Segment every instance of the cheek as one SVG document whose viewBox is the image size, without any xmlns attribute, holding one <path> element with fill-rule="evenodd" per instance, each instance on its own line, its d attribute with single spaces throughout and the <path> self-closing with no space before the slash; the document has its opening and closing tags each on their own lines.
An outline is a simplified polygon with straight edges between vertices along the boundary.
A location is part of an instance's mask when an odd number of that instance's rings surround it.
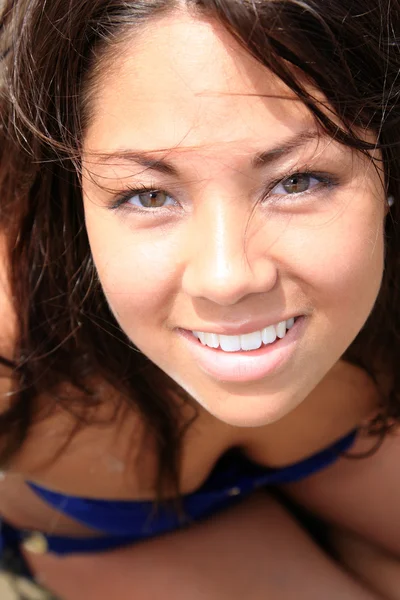
<svg viewBox="0 0 400 600">
<path fill-rule="evenodd" d="M 144 234 L 138 234 L 126 228 L 109 223 L 107 227 L 96 227 L 88 225 L 88 233 L 93 257 L 101 284 L 111 309 L 128 335 L 133 327 L 145 318 L 148 324 L 149 315 L 155 320 L 163 317 L 173 296 L 179 279 L 178 266 L 173 245 L 167 236 L 155 236 L 149 231 Z"/>
<path fill-rule="evenodd" d="M 357 314 L 357 320 L 364 319 L 368 316 L 379 290 L 383 271 L 384 247 L 383 220 L 379 210 L 371 210 L 369 214 L 347 212 L 332 219 L 330 223 L 314 228 L 307 228 L 293 232 L 291 252 L 293 266 L 300 279 L 307 285 L 308 293 L 315 307 L 333 311 L 345 320 Z"/>
</svg>

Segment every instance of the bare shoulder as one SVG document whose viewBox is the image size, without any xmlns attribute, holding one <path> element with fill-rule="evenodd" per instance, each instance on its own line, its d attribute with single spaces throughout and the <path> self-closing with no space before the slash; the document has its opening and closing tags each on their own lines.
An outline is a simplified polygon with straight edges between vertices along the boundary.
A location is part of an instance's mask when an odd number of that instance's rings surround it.
<svg viewBox="0 0 400 600">
<path fill-rule="evenodd" d="M 398 516 L 398 510 L 400 495 L 400 480 L 398 476 L 398 467 L 400 459 L 400 429 L 396 428 L 382 440 L 378 437 L 361 432 L 349 453 L 342 456 L 332 465 L 300 481 L 283 485 L 282 491 L 303 506 L 326 521 L 359 535 L 400 558 L 400 522 Z"/>
<path fill-rule="evenodd" d="M 294 410 L 278 422 L 273 424 L 247 431 L 243 447 L 249 458 L 261 464 L 278 467 L 287 465 L 305 458 L 328 446 L 362 424 L 374 414 L 379 404 L 379 392 L 372 378 L 362 369 L 340 359 L 305 400 Z"/>
</svg>

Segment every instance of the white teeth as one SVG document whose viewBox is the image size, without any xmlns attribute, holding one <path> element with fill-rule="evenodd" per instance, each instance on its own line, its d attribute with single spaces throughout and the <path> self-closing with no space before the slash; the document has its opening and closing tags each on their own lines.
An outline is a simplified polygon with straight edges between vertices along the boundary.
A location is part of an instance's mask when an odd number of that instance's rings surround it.
<svg viewBox="0 0 400 600">
<path fill-rule="evenodd" d="M 293 326 L 295 321 L 294 318 L 291 318 L 286 321 L 286 327 L 287 329 L 291 329 Z"/>
<path fill-rule="evenodd" d="M 276 330 L 277 336 L 278 337 L 281 339 L 285 336 L 286 332 L 286 321 L 281 321 L 283 322 L 279 322 L 276 326 Z"/>
<path fill-rule="evenodd" d="M 218 336 L 217 334 L 210 333 L 206 333 L 205 336 L 205 341 L 206 345 L 212 348 L 217 348 L 219 347 L 219 343 Z"/>
<path fill-rule="evenodd" d="M 274 326 L 270 326 L 265 328 L 262 330 L 262 341 L 264 344 L 268 344 L 273 343 L 276 339 L 276 331 Z"/>
<path fill-rule="evenodd" d="M 229 352 L 239 351 L 241 348 L 240 336 L 233 336 L 219 335 L 219 342 L 222 350 Z"/>
<path fill-rule="evenodd" d="M 262 344 L 261 332 L 257 331 L 252 333 L 246 334 L 240 336 L 240 341 L 242 350 L 254 350 L 260 348 Z"/>
<path fill-rule="evenodd" d="M 239 335 L 219 335 L 214 333 L 193 331 L 193 335 L 200 340 L 202 344 L 215 349 L 220 347 L 224 352 L 236 352 L 241 350 L 248 351 L 259 349 L 263 344 L 267 345 L 275 342 L 277 337 L 281 339 L 286 335 L 287 330 L 291 329 L 295 322 L 295 318 L 291 318 L 286 321 L 279 322 L 278 324 L 269 326 L 260 331 L 253 332 L 248 334 Z"/>
</svg>

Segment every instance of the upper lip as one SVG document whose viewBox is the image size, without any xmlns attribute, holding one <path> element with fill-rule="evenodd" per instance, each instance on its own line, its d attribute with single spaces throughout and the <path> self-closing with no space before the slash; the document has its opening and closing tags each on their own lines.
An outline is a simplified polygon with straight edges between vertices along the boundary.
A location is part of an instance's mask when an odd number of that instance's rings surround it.
<svg viewBox="0 0 400 600">
<path fill-rule="evenodd" d="M 187 331 L 194 331 L 208 333 L 213 333 L 219 335 L 243 335 L 261 330 L 272 325 L 276 325 L 280 322 L 289 320 L 291 318 L 296 318 L 303 315 L 299 314 L 276 318 L 276 320 L 268 320 L 268 322 L 259 320 L 258 321 L 246 322 L 226 323 L 204 324 L 192 329 L 190 328 L 181 328 Z"/>
</svg>

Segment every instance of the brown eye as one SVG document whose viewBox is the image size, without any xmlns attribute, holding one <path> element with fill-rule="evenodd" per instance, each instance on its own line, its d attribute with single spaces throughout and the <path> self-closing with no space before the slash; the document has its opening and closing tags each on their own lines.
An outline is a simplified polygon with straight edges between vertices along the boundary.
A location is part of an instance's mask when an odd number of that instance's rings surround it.
<svg viewBox="0 0 400 600">
<path fill-rule="evenodd" d="M 131 199 L 137 198 L 141 206 L 147 208 L 158 208 L 167 205 L 170 198 L 164 191 L 155 190 L 147 191 L 145 192 L 139 193 Z"/>
<path fill-rule="evenodd" d="M 298 194 L 307 191 L 310 187 L 311 179 L 316 179 L 305 173 L 299 173 L 291 176 L 285 180 L 280 183 L 287 194 Z"/>
</svg>

